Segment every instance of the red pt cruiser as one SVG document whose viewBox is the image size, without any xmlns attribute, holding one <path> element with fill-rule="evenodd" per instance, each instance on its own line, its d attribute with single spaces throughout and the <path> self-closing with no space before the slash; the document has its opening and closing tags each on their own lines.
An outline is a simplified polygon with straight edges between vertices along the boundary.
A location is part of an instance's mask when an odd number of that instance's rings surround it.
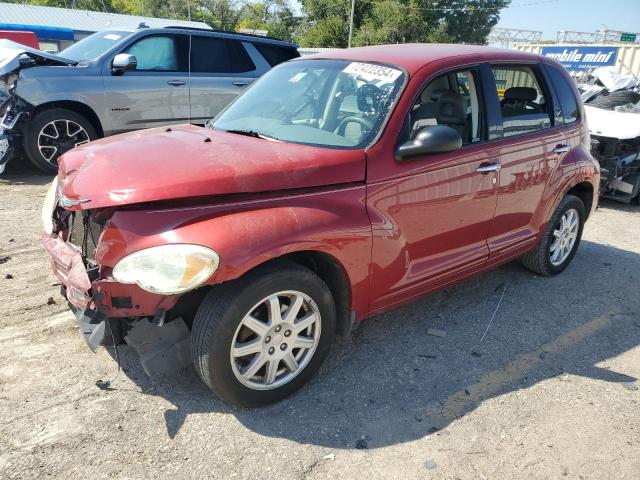
<svg viewBox="0 0 640 480">
<path fill-rule="evenodd" d="M 567 267 L 578 249 L 584 223 L 596 205 L 600 169 L 589 153 L 589 135 L 576 87 L 558 62 L 535 55 L 472 46 L 396 45 L 345 50 L 286 62 L 268 73 L 205 127 L 187 125 L 136 132 L 93 142 L 66 153 L 43 208 L 44 242 L 53 267 L 91 348 L 124 340 L 138 351 L 149 374 L 183 365 L 190 352 L 201 379 L 226 402 L 253 407 L 278 400 L 301 387 L 321 365 L 336 334 L 344 334 L 358 321 L 517 258 L 539 275 L 555 275 Z"/>
</svg>

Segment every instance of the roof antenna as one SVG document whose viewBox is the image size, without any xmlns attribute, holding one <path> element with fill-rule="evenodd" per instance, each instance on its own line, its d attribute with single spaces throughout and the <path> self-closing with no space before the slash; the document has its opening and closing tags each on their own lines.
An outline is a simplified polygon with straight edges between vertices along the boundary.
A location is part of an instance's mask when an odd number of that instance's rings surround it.
<svg viewBox="0 0 640 480">
<path fill-rule="evenodd" d="M 144 22 L 140 22 L 137 27 L 139 29 L 149 28 L 149 26 Z"/>
</svg>

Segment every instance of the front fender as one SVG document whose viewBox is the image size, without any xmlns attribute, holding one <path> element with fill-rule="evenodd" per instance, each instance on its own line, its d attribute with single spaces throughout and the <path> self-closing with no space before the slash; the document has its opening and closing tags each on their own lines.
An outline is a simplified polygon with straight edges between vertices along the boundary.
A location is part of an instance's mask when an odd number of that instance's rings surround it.
<svg viewBox="0 0 640 480">
<path fill-rule="evenodd" d="M 368 281 L 371 256 L 371 228 L 364 204 L 366 187 L 360 185 L 337 190 L 300 194 L 277 198 L 254 200 L 221 205 L 203 205 L 171 209 L 116 211 L 110 220 L 101 238 L 95 257 L 105 273 L 123 257 L 135 251 L 153 246 L 174 243 L 190 243 L 207 246 L 216 251 L 220 258 L 220 267 L 207 283 L 214 284 L 237 279 L 260 264 L 294 252 L 313 251 L 328 254 L 340 263 L 347 275 L 352 294 L 352 308 L 360 316 L 368 312 Z"/>
</svg>

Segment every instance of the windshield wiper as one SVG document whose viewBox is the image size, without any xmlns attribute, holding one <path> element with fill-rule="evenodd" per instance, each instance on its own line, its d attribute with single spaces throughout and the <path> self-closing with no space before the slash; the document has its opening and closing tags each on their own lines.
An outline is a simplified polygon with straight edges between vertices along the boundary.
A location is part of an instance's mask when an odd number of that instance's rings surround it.
<svg viewBox="0 0 640 480">
<path fill-rule="evenodd" d="M 228 130 L 223 130 L 229 133 L 243 135 L 263 139 L 281 141 L 277 138 L 255 131 L 251 130 L 233 129 Z"/>
</svg>

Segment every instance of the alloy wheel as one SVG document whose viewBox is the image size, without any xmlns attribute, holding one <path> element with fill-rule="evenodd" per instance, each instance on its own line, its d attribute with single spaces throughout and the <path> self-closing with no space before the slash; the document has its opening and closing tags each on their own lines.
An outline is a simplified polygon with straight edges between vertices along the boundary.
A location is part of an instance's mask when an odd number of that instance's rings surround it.
<svg viewBox="0 0 640 480">
<path fill-rule="evenodd" d="M 576 209 L 569 209 L 561 217 L 553 232 L 554 240 L 550 247 L 550 261 L 553 266 L 559 266 L 568 258 L 572 251 L 578 236 L 579 226 L 579 215 Z"/>
<path fill-rule="evenodd" d="M 61 155 L 75 147 L 89 142 L 90 140 L 88 133 L 82 126 L 72 120 L 62 119 L 58 119 L 50 122 L 43 126 L 38 135 L 38 149 L 43 158 L 48 162 L 54 165 L 57 164 L 56 160 Z"/>
<path fill-rule="evenodd" d="M 269 390 L 277 388 L 289 382 L 305 368 L 312 358 L 320 340 L 321 330 L 321 316 L 318 306 L 308 295 L 297 291 L 281 291 L 264 298 L 250 309 L 242 319 L 233 337 L 230 352 L 230 359 L 233 372 L 237 380 L 246 387 L 255 390 Z"/>
</svg>

